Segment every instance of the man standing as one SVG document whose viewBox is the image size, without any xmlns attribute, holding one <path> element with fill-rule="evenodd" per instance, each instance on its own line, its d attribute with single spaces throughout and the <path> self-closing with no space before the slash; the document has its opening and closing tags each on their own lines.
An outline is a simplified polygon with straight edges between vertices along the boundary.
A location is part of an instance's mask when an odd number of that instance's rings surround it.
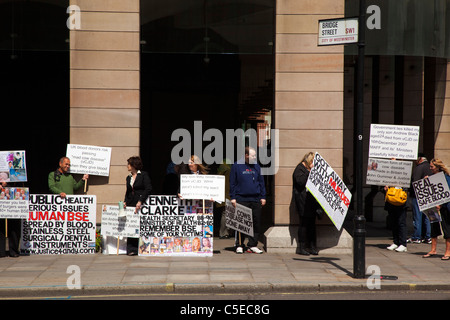
<svg viewBox="0 0 450 320">
<path fill-rule="evenodd" d="M 266 194 L 263 176 L 261 174 L 261 168 L 256 162 L 256 152 L 254 148 L 246 147 L 244 161 L 241 160 L 234 163 L 231 169 L 230 176 L 230 196 L 231 202 L 235 207 L 237 203 L 249 208 L 252 210 L 254 237 L 249 237 L 247 252 L 260 254 L 264 252 L 257 247 L 260 230 L 262 206 L 266 205 Z M 238 244 L 236 249 L 236 253 L 243 254 L 245 235 L 238 233 Z"/>
<path fill-rule="evenodd" d="M 63 199 L 68 195 L 72 195 L 77 190 L 82 187 L 84 183 L 89 177 L 86 173 L 81 180 L 77 182 L 69 172 L 70 166 L 70 159 L 67 157 L 62 157 L 59 162 L 59 168 L 52 172 L 48 175 L 48 184 L 50 192 L 54 194 L 59 194 Z"/>
<path fill-rule="evenodd" d="M 414 233 L 412 237 L 407 241 L 410 243 L 421 243 L 422 235 L 422 228 L 425 227 L 425 237 L 423 241 L 426 242 L 431 241 L 430 232 L 431 234 L 431 228 L 430 223 L 427 217 L 424 213 L 420 211 L 415 193 L 413 188 L 411 185 L 410 192 L 410 196 L 412 208 L 413 218 Z M 423 153 L 419 153 L 418 158 L 416 162 L 416 166 L 412 174 L 412 182 L 422 179 L 426 176 L 430 176 L 433 174 L 430 169 L 430 165 Z"/>
</svg>

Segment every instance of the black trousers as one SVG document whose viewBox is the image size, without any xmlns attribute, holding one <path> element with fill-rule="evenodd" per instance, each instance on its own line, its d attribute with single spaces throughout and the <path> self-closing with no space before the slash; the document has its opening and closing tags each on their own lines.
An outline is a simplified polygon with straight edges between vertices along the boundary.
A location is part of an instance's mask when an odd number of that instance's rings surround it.
<svg viewBox="0 0 450 320">
<path fill-rule="evenodd" d="M 300 217 L 300 221 L 299 225 L 298 234 L 299 243 L 306 246 L 306 247 L 310 247 L 312 245 L 316 246 L 316 218 L 315 216 L 313 217 Z"/>
<path fill-rule="evenodd" d="M 9 250 L 9 255 L 14 256 L 20 254 L 19 242 L 21 235 L 21 219 L 7 219 L 7 231 Z M 0 219 L 0 257 L 6 256 L 6 228 L 5 230 L 6 224 L 6 219 Z"/>
<path fill-rule="evenodd" d="M 239 246 L 244 247 L 244 241 L 247 236 L 248 238 L 248 242 L 247 247 L 255 247 L 257 246 L 260 233 L 261 225 L 261 219 L 262 207 L 260 202 L 239 202 L 239 204 L 252 209 L 253 229 L 254 236 L 252 237 L 242 233 L 237 232 L 236 237 L 237 237 L 236 241 Z M 238 242 L 240 238 L 240 243 Z"/>
<path fill-rule="evenodd" d="M 407 244 L 407 233 L 406 218 L 407 214 L 405 206 L 395 207 L 397 206 L 390 205 L 388 208 L 388 218 L 390 220 L 392 227 L 393 243 L 399 246 L 401 245 L 406 246 Z"/>
</svg>

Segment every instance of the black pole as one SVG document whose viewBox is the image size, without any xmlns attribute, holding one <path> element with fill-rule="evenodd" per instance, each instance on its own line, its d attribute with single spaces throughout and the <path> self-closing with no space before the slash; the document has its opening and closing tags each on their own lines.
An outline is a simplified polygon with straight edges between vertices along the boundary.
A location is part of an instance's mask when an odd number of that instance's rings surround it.
<svg viewBox="0 0 450 320">
<path fill-rule="evenodd" d="M 355 113 L 356 117 L 355 139 L 356 167 L 355 174 L 357 210 L 354 220 L 353 256 L 354 268 L 353 274 L 355 278 L 365 278 L 365 220 L 363 209 L 362 179 L 363 167 L 363 123 L 364 93 L 364 83 L 365 29 L 365 0 L 359 0 L 359 6 L 358 39 L 357 81 L 357 101 Z"/>
</svg>

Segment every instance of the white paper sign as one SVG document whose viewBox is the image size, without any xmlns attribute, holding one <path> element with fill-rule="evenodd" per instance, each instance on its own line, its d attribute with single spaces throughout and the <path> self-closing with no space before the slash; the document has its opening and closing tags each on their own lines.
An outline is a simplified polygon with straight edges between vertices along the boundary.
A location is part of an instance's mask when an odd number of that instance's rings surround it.
<svg viewBox="0 0 450 320">
<path fill-rule="evenodd" d="M 450 201 L 450 190 L 443 171 L 423 179 L 416 181 L 412 183 L 415 193 L 420 211 L 424 211 L 426 210 L 445 203 Z"/>
<path fill-rule="evenodd" d="M 122 237 L 138 238 L 139 236 L 140 221 L 139 214 L 135 212 L 135 207 L 128 207 L 125 209 L 126 215 L 125 217 L 119 217 L 119 206 L 104 205 L 102 211 L 101 234 L 105 236 Z"/>
<path fill-rule="evenodd" d="M 387 186 L 404 187 L 409 188 L 410 184 L 412 168 L 412 161 L 402 161 L 372 158 L 369 158 L 367 171 L 366 182 L 369 185 Z"/>
<path fill-rule="evenodd" d="M 226 227 L 227 227 L 250 236 L 253 237 L 254 235 L 253 226 L 252 209 L 237 203 L 235 208 L 232 204 L 230 200 L 226 199 L 225 216 L 226 214 Z"/>
<path fill-rule="evenodd" d="M 375 124 L 371 124 L 369 148 L 369 157 L 378 158 L 417 160 L 420 128 L 419 126 L 407 126 L 395 125 Z"/>
<path fill-rule="evenodd" d="M 316 153 L 314 159 L 314 165 L 310 172 L 307 182 L 306 187 L 316 199 L 338 230 L 340 230 L 345 219 L 351 199 L 352 195 L 343 181 L 319 153 Z"/>
<path fill-rule="evenodd" d="M 213 200 L 221 203 L 225 201 L 225 176 L 219 175 L 181 175 L 180 184 L 180 193 L 184 199 L 198 199 Z"/>
<path fill-rule="evenodd" d="M 27 181 L 26 160 L 25 155 L 25 151 L 22 150 L 18 151 L 0 151 L 0 182 L 23 182 Z"/>
<path fill-rule="evenodd" d="M 109 176 L 110 163 L 111 155 L 111 148 L 105 147 L 82 145 L 69 144 L 67 147 L 67 151 L 66 156 L 71 160 L 71 165 L 70 172 L 73 173 L 94 175 L 101 176 Z"/>
<path fill-rule="evenodd" d="M 29 188 L 4 187 L 3 189 L 0 185 L 0 218 L 23 219 L 27 219 L 29 211 Z"/>
</svg>

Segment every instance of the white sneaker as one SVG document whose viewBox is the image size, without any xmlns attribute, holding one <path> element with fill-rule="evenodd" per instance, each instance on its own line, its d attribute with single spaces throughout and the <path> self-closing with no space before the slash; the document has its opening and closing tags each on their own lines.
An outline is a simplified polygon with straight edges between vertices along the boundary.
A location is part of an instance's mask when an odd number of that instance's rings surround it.
<svg viewBox="0 0 450 320">
<path fill-rule="evenodd" d="M 263 251 L 256 247 L 251 247 L 247 249 L 247 252 L 250 253 L 262 254 L 263 252 Z"/>
<path fill-rule="evenodd" d="M 396 249 L 395 250 L 395 251 L 400 252 L 407 252 L 407 247 L 406 247 L 402 245 L 401 245 Z"/>
<path fill-rule="evenodd" d="M 392 251 L 398 248 L 399 247 L 395 244 L 393 244 L 388 247 L 386 248 L 391 251 Z"/>
<path fill-rule="evenodd" d="M 236 253 L 239 254 L 243 254 L 243 248 L 241 247 L 237 247 L 236 249 Z"/>
</svg>

